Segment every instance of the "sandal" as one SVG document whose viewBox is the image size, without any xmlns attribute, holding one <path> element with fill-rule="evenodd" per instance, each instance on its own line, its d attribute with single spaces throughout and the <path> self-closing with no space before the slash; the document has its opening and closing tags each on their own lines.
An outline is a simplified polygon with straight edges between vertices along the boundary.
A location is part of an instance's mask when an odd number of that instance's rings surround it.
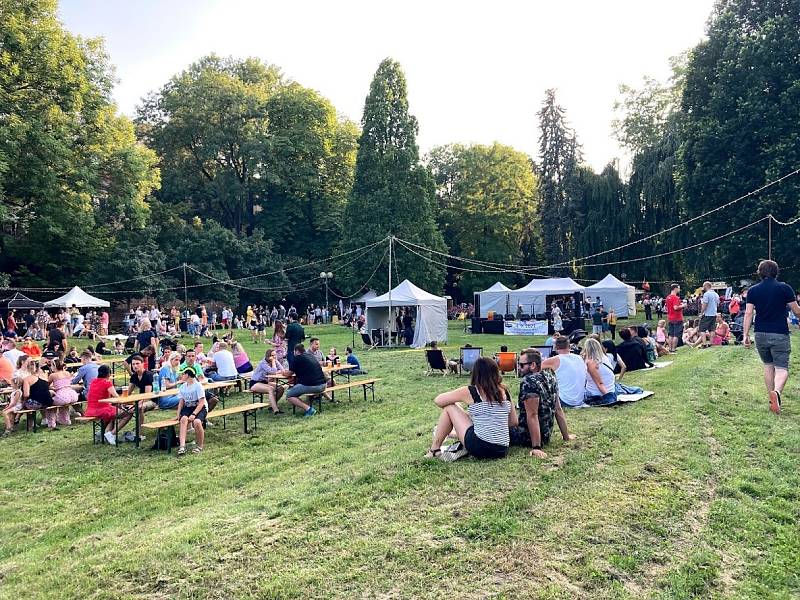
<svg viewBox="0 0 800 600">
<path fill-rule="evenodd" d="M 194 449 L 193 447 L 192 453 L 197 454 L 202 453 L 203 451 L 203 447 L 197 446 Z"/>
<path fill-rule="evenodd" d="M 177 452 L 177 453 L 178 456 L 182 456 L 186 454 L 186 447 L 184 446 L 180 446 Z"/>
<path fill-rule="evenodd" d="M 430 448 L 424 457 L 427 458 L 439 458 L 442 452 L 440 448 Z"/>
</svg>

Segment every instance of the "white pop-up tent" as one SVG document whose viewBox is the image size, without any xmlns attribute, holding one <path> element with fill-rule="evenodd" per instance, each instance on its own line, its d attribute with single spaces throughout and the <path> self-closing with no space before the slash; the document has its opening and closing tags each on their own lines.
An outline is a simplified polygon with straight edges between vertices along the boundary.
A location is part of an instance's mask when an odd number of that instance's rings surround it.
<svg viewBox="0 0 800 600">
<path fill-rule="evenodd" d="M 110 302 L 91 296 L 76 285 L 66 294 L 57 298 L 44 303 L 45 308 L 68 308 L 74 306 L 81 308 L 87 308 L 110 307 Z"/>
<path fill-rule="evenodd" d="M 484 318 L 488 317 L 488 312 L 493 311 L 502 315 L 506 314 L 508 307 L 508 297 L 511 290 L 499 281 L 489 288 L 480 292 L 476 292 L 476 305 L 480 306 L 479 316 Z"/>
<path fill-rule="evenodd" d="M 583 293 L 585 288 L 568 277 L 561 278 L 534 279 L 525 286 L 516 290 L 509 291 L 509 309 L 512 314 L 516 312 L 518 306 L 522 305 L 522 313 L 534 315 L 544 314 L 547 310 L 547 296 L 564 296 L 571 295 L 577 292 Z"/>
<path fill-rule="evenodd" d="M 447 300 L 443 297 L 436 296 L 425 291 L 416 286 L 408 280 L 405 280 L 389 292 L 366 301 L 366 312 L 367 326 L 371 329 L 376 327 L 392 331 L 395 327 L 393 318 L 389 313 L 389 307 L 416 307 L 416 324 L 412 347 L 417 348 L 423 347 L 431 341 L 447 342 Z"/>
<path fill-rule="evenodd" d="M 613 308 L 617 316 L 624 318 L 634 316 L 636 312 L 635 301 L 635 288 L 619 280 L 611 274 L 609 274 L 600 281 L 586 288 L 586 294 L 595 297 L 599 297 L 604 308 L 609 311 Z"/>
<path fill-rule="evenodd" d="M 362 295 L 349 301 L 353 304 L 364 304 L 369 300 L 377 297 L 378 295 L 374 290 L 370 288 Z"/>
</svg>

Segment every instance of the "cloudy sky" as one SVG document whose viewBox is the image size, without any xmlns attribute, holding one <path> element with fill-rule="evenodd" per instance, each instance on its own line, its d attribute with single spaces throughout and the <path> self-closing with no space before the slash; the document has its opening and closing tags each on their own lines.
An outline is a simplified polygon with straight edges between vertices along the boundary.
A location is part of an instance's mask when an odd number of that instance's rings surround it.
<svg viewBox="0 0 800 600">
<path fill-rule="evenodd" d="M 407 75 L 411 109 L 420 122 L 419 144 L 423 152 L 438 144 L 499 141 L 536 156 L 538 135 L 535 115 L 546 89 L 554 86 L 581 143 L 586 161 L 599 171 L 610 159 L 623 157 L 610 128 L 619 83 L 637 84 L 645 74 L 664 80 L 669 74 L 668 59 L 701 41 L 714 0 L 674 0 L 667 2 L 632 0 L 543 0 L 487 2 L 440 0 L 392 2 L 380 1 L 314 1 L 274 2 L 251 0 L 61 0 L 60 13 L 67 28 L 81 36 L 103 36 L 120 80 L 114 94 L 122 111 L 132 116 L 143 94 L 158 88 L 193 61 L 208 53 L 240 57 L 255 56 L 280 67 L 286 76 L 321 92 L 344 114 L 358 122 L 371 79 L 380 61 L 388 56 L 400 61 Z"/>
</svg>

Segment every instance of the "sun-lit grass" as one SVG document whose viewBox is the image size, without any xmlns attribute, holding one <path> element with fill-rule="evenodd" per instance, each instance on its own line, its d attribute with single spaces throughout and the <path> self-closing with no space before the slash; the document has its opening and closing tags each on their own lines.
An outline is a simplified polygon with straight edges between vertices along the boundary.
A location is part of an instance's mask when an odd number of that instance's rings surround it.
<svg viewBox="0 0 800 600">
<path fill-rule="evenodd" d="M 256 434 L 243 436 L 239 418 L 210 430 L 205 455 L 181 458 L 143 449 L 92 446 L 86 425 L 33 434 L 22 432 L 2 441 L 0 477 L 0 598 L 374 598 L 629 598 L 798 597 L 800 593 L 800 419 L 797 377 L 787 387 L 784 413 L 779 419 L 768 413 L 756 354 L 739 347 L 680 352 L 671 368 L 632 375 L 625 380 L 656 391 L 655 397 L 631 406 L 570 412 L 567 417 L 579 440 L 567 446 L 557 438 L 542 461 L 517 448 L 502 462 L 466 460 L 451 464 L 423 460 L 437 412 L 430 399 L 438 392 L 465 383 L 466 378 L 424 376 L 423 352 L 407 350 L 357 352 L 370 374 L 382 378 L 374 404 L 355 393 L 312 419 L 262 414 Z M 458 346 L 468 341 L 490 355 L 504 342 L 514 351 L 530 343 L 524 337 L 468 336 L 453 322 L 446 352 L 457 357 Z M 336 326 L 308 327 L 307 332 L 342 350 L 351 340 L 350 331 Z M 245 342 L 255 362 L 265 347 Z"/>
</svg>

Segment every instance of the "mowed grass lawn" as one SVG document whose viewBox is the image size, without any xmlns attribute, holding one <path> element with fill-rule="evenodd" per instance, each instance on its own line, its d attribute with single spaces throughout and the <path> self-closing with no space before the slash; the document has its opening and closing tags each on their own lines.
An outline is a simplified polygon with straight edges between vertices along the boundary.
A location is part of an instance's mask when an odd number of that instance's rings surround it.
<svg viewBox="0 0 800 600">
<path fill-rule="evenodd" d="M 181 458 L 127 444 L 118 449 L 91 445 L 89 426 L 71 426 L 57 432 L 19 433 L 1 441 L 0 498 L 0 598 L 800 598 L 800 404 L 797 370 L 786 391 L 782 416 L 769 414 L 756 351 L 730 346 L 702 351 L 683 349 L 668 368 L 630 375 L 625 381 L 656 391 L 655 397 L 623 408 L 570 411 L 566 417 L 578 440 L 566 446 L 557 435 L 545 460 L 532 459 L 524 449 L 513 449 L 507 459 L 491 463 L 467 459 L 451 464 L 423 459 L 438 412 L 431 400 L 436 393 L 466 383 L 466 378 L 426 377 L 422 351 L 357 351 L 370 375 L 380 377 L 376 402 L 364 402 L 359 392 L 310 419 L 262 414 L 256 434 L 243 436 L 238 417 L 210 430 L 204 455 Z M 488 355 L 504 343 L 515 351 L 531 343 L 529 338 L 467 335 L 453 322 L 446 351 L 453 357 L 464 342 L 480 345 Z M 351 332 L 335 325 L 305 329 L 342 351 Z M 246 344 L 255 362 L 265 347 Z M 506 378 L 516 396 L 516 379 Z M 230 402 L 250 402 L 243 394 Z"/>
</svg>

